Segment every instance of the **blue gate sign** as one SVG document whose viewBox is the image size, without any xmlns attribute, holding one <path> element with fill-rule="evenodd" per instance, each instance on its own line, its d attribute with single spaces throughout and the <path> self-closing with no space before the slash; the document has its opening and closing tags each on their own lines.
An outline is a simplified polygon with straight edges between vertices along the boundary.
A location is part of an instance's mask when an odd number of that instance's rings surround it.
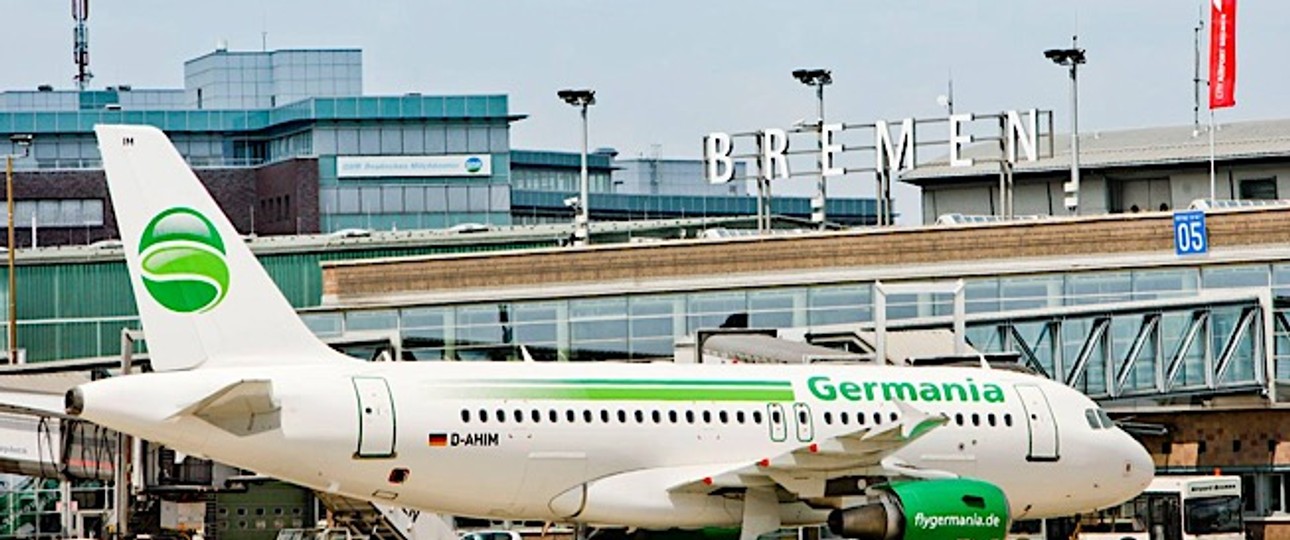
<svg viewBox="0 0 1290 540">
<path fill-rule="evenodd" d="M 1173 226 L 1175 251 L 1178 256 L 1206 254 L 1208 250 L 1208 238 L 1204 211 L 1198 210 L 1175 212 Z"/>
</svg>

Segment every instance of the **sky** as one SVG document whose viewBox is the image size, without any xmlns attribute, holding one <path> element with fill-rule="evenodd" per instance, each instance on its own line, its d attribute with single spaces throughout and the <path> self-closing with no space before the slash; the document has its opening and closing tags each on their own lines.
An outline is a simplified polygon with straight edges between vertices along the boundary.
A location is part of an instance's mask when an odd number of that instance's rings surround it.
<svg viewBox="0 0 1290 540">
<path fill-rule="evenodd" d="M 791 126 L 796 120 L 814 117 L 815 94 L 790 76 L 795 67 L 831 68 L 834 82 L 825 96 L 828 119 L 852 122 L 944 115 L 936 100 L 953 77 L 955 111 L 983 113 L 1034 108 L 1055 110 L 1058 131 L 1068 130 L 1069 98 L 1066 72 L 1043 57 L 1042 50 L 1067 46 L 1076 32 L 1089 60 L 1080 70 L 1080 132 L 1192 123 L 1193 34 L 1204 0 L 1103 0 L 1059 1 L 1007 0 L 795 1 L 473 0 L 452 2 L 417 0 L 224 0 L 203 3 L 168 0 L 90 0 L 89 38 L 93 86 L 182 87 L 182 61 L 211 51 L 222 40 L 233 50 L 356 47 L 364 50 L 364 92 L 371 95 L 489 93 L 509 94 L 511 110 L 529 117 L 512 125 L 512 148 L 575 150 L 581 145 L 577 111 L 555 98 L 558 88 L 595 88 L 598 102 L 590 113 L 591 147 L 613 146 L 625 157 L 649 154 L 656 145 L 665 157 L 699 157 L 705 133 Z M 1282 54 L 1290 50 L 1290 1 L 1238 0 L 1236 108 L 1218 111 L 1218 122 L 1286 117 L 1290 71 Z M 0 0 L 6 6 L 6 31 L 0 33 L 7 68 L 0 70 L 0 88 L 72 87 L 72 22 L 68 3 L 45 0 Z M 874 188 L 868 179 L 846 178 L 830 183 L 831 194 L 871 197 Z M 910 217 L 918 213 L 917 189 L 905 187 L 896 191 L 897 210 Z M 794 179 L 778 192 L 807 194 L 813 181 Z"/>
</svg>

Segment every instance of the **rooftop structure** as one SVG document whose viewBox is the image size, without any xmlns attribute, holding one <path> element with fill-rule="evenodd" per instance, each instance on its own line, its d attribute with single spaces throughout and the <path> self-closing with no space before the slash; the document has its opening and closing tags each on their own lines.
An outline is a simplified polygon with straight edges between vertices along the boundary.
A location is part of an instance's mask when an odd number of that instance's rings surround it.
<svg viewBox="0 0 1290 540">
<path fill-rule="evenodd" d="M 1084 215 L 1185 208 L 1195 199 L 1209 198 L 1209 146 L 1207 133 L 1190 125 L 1081 133 L 1079 161 L 1082 173 L 1079 214 Z M 1216 199 L 1277 199 L 1290 197 L 1290 120 L 1269 120 L 1219 124 L 1215 133 L 1215 155 L 1217 168 Z M 986 215 L 999 213 L 999 165 L 981 162 L 970 167 L 952 167 L 943 160 L 920 164 L 916 169 L 901 176 L 901 180 L 922 188 L 924 223 L 931 223 L 944 214 Z M 1070 166 L 1069 134 L 1039 141 L 1042 157 L 1035 162 L 1019 161 L 1014 168 L 1016 215 L 1064 215 L 1062 183 L 1067 180 Z M 963 153 L 964 158 L 994 158 L 1000 152 L 995 142 L 968 146 Z"/>
</svg>

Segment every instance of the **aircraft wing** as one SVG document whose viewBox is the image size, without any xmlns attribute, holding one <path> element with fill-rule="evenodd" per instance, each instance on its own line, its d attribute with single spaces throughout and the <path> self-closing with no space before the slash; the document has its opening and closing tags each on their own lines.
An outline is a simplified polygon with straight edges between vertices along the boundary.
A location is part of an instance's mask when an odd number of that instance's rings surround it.
<svg viewBox="0 0 1290 540">
<path fill-rule="evenodd" d="M 883 475 L 923 478 L 955 477 L 954 473 L 916 468 L 894 458 L 892 454 L 948 421 L 944 415 L 931 415 L 900 402 L 896 402 L 901 411 L 900 421 L 893 424 L 868 427 L 803 445 L 788 452 L 743 465 L 714 470 L 713 474 L 673 486 L 669 492 L 710 493 L 723 488 L 751 488 L 777 485 L 802 498 L 823 497 L 827 480 L 870 473 L 877 468 Z"/>
</svg>

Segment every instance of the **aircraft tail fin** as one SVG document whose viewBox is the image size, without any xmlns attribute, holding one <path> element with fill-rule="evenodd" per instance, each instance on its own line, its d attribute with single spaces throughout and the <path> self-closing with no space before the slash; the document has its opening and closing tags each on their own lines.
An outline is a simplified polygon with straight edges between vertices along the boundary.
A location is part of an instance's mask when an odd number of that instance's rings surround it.
<svg viewBox="0 0 1290 540">
<path fill-rule="evenodd" d="M 120 232 L 133 290 L 153 366 L 157 371 L 240 365 L 320 364 L 343 356 L 319 341 L 306 327 L 166 135 L 152 126 L 100 125 L 95 127 L 117 225 Z"/>
</svg>

